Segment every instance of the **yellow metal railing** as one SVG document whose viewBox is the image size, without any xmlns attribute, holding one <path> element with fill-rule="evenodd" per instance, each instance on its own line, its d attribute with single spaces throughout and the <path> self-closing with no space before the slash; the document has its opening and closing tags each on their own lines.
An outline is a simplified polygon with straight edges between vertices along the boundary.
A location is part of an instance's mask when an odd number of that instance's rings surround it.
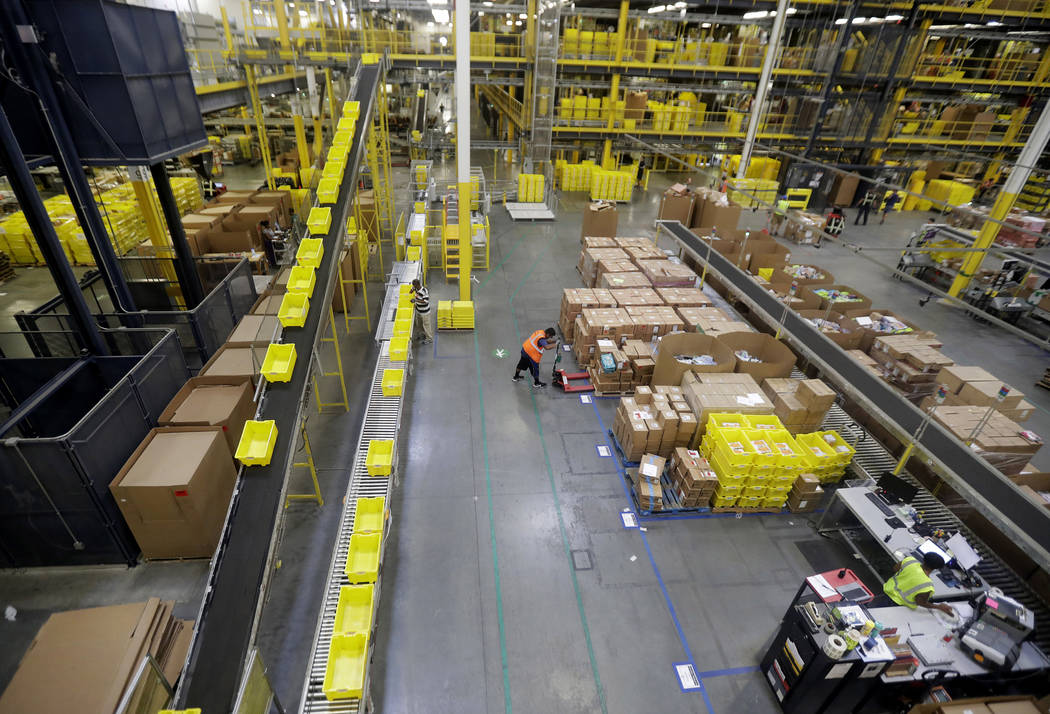
<svg viewBox="0 0 1050 714">
<path fill-rule="evenodd" d="M 627 68 L 650 66 L 734 71 L 759 72 L 763 58 L 764 47 L 755 40 L 736 41 L 732 43 L 681 39 L 670 41 L 628 38 L 624 44 L 620 66 Z M 591 62 L 609 63 L 615 61 L 616 43 L 604 45 L 573 43 L 563 34 L 559 61 L 568 65 Z M 814 48 L 806 46 L 780 48 L 776 73 L 783 74 L 811 70 L 816 52 Z M 571 28 L 565 31 L 571 39 Z"/>
<path fill-rule="evenodd" d="M 894 143 L 922 143 L 930 140 L 978 143 L 1016 143 L 1021 146 L 1031 129 L 1031 125 L 1021 125 L 1016 136 L 1009 136 L 1010 123 L 1008 118 L 982 116 L 960 119 L 946 118 L 922 118 L 909 116 L 905 114 L 895 117 L 892 133 L 887 141 Z"/>
</svg>

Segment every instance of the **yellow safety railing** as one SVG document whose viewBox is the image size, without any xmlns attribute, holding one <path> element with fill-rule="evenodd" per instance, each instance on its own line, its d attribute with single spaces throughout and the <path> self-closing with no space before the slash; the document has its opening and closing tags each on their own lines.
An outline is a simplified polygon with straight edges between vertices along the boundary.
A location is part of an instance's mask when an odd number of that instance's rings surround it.
<svg viewBox="0 0 1050 714">
<path fill-rule="evenodd" d="M 930 139 L 984 143 L 1004 142 L 1008 139 L 1009 117 L 970 115 L 967 119 L 935 118 L 923 118 L 915 116 L 911 113 L 900 113 L 895 119 L 893 128 L 889 141 L 912 143 L 929 141 Z M 1016 136 L 1012 137 L 1012 143 L 1022 144 L 1025 138 L 1031 130 L 1031 125 L 1022 125 Z"/>
<path fill-rule="evenodd" d="M 763 58 L 764 46 L 754 39 L 731 42 L 718 42 L 702 39 L 657 40 L 652 38 L 629 38 L 625 40 L 621 56 L 623 67 L 628 68 L 650 65 L 669 66 L 676 68 L 759 72 Z M 569 64 L 576 62 L 609 62 L 615 60 L 617 46 L 614 33 L 589 32 L 566 27 L 560 47 L 560 59 Z M 776 73 L 784 74 L 811 69 L 816 50 L 807 46 L 780 47 Z M 604 42 L 585 41 L 587 35 L 595 37 L 608 34 L 612 38 Z"/>
</svg>

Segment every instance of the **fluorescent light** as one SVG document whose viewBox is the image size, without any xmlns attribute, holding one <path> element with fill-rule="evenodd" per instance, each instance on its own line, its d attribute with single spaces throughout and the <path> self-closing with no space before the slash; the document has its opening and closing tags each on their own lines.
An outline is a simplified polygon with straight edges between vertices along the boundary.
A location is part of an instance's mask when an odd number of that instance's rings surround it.
<svg viewBox="0 0 1050 714">
<path fill-rule="evenodd" d="M 711 23 L 707 22 L 705 22 L 701 24 L 702 29 L 703 28 L 709 28 L 712 26 Z"/>
<path fill-rule="evenodd" d="M 513 21 L 511 20 L 506 20 L 507 27 L 508 26 L 513 26 Z"/>
<path fill-rule="evenodd" d="M 483 5 L 487 7 L 491 7 L 493 4 L 494 3 L 490 0 L 485 0 L 483 3 Z"/>
<path fill-rule="evenodd" d="M 996 21 L 990 21 L 985 25 L 990 27 L 997 26 L 1001 26 L 1003 23 Z"/>
<path fill-rule="evenodd" d="M 448 38 L 444 36 L 440 36 L 442 37 L 439 37 L 439 44 L 443 47 L 447 46 L 448 42 Z"/>
<path fill-rule="evenodd" d="M 435 21 L 439 24 L 449 24 L 449 11 L 442 9 L 432 9 L 432 13 Z"/>
<path fill-rule="evenodd" d="M 657 6 L 653 6 L 647 9 L 647 13 L 651 14 L 655 14 L 663 12 L 667 9 L 665 5 L 659 5 Z"/>
<path fill-rule="evenodd" d="M 793 7 L 789 7 L 788 9 L 787 7 L 786 14 L 788 15 L 792 15 L 797 13 L 797 9 Z"/>
<path fill-rule="evenodd" d="M 681 9 L 686 8 L 687 4 L 687 3 L 681 0 L 680 0 L 674 4 L 674 7 Z"/>
<path fill-rule="evenodd" d="M 905 16 L 899 15 L 889 15 L 884 18 L 887 22 L 897 22 L 903 20 Z"/>
<path fill-rule="evenodd" d="M 521 20 L 517 20 L 513 23 L 517 26 L 522 26 L 522 24 L 523 24 Z"/>
<path fill-rule="evenodd" d="M 524 20 L 525 19 L 527 18 L 527 14 L 525 13 L 520 13 L 519 16 L 519 18 Z"/>
<path fill-rule="evenodd" d="M 485 16 L 486 13 L 483 11 L 479 11 L 479 17 L 481 17 Z"/>
<path fill-rule="evenodd" d="M 767 17 L 770 13 L 766 11 L 752 11 L 743 14 L 743 19 L 761 19 Z"/>
<path fill-rule="evenodd" d="M 834 24 L 837 25 L 842 25 L 846 24 L 847 20 L 846 18 L 840 18 L 836 19 Z"/>
<path fill-rule="evenodd" d="M 428 21 L 427 23 L 427 27 L 430 28 L 434 27 L 434 22 L 432 21 Z"/>
</svg>

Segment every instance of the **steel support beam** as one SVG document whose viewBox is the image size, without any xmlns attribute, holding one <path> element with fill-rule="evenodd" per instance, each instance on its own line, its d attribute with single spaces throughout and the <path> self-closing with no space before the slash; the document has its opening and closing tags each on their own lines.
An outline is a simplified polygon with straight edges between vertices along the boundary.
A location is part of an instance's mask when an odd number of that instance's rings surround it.
<svg viewBox="0 0 1050 714">
<path fill-rule="evenodd" d="M 109 351 L 99 332 L 98 327 L 83 297 L 83 293 L 63 251 L 60 242 L 41 199 L 5 112 L 0 107 L 0 160 L 28 224 L 78 333 L 82 346 L 92 354 L 107 355 Z"/>
<path fill-rule="evenodd" d="M 843 62 L 845 43 L 851 32 L 852 25 L 862 0 L 853 0 L 849 6 L 845 23 L 841 28 L 834 47 L 834 56 L 831 70 L 825 79 L 821 99 L 821 103 L 806 145 L 801 155 L 807 156 L 812 149 L 823 126 L 824 120 L 829 110 L 829 105 L 834 87 Z"/>
<path fill-rule="evenodd" d="M 204 292 L 194 258 L 188 244 L 180 214 L 164 163 L 157 163 L 150 167 L 160 205 L 162 209 L 175 253 L 174 267 L 187 309 L 192 309 L 204 299 Z"/>
</svg>

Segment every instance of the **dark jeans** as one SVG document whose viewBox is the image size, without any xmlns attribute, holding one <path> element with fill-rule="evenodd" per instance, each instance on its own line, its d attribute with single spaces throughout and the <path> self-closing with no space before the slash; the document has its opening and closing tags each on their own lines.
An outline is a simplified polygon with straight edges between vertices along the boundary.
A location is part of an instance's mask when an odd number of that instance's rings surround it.
<svg viewBox="0 0 1050 714">
<path fill-rule="evenodd" d="M 535 382 L 539 382 L 539 363 L 535 361 L 522 349 L 520 358 L 515 369 L 515 377 L 519 374 L 521 370 L 528 370 L 532 375 Z"/>
<path fill-rule="evenodd" d="M 855 225 L 858 225 L 863 218 L 863 224 L 867 226 L 869 211 L 870 213 L 870 206 L 860 205 L 858 208 L 858 213 L 855 221 Z"/>
</svg>

